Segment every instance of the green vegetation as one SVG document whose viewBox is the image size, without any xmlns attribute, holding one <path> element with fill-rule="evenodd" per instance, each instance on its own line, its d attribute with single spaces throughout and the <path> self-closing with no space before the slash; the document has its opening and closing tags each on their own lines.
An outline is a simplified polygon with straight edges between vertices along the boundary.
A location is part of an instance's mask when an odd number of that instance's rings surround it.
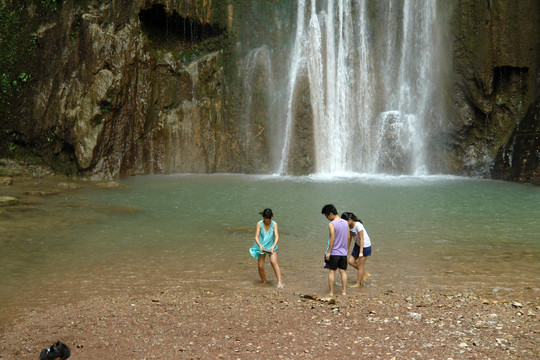
<svg viewBox="0 0 540 360">
<path fill-rule="evenodd" d="M 36 14 L 43 15 L 58 10 L 60 5 L 65 0 L 19 0 L 15 1 L 8 1 L 0 5 L 0 90 L 1 95 L 0 106 L 3 109 L 10 104 L 11 97 L 17 93 L 21 85 L 30 80 L 31 76 L 25 68 L 25 64 L 31 59 L 33 52 L 39 47 L 39 42 L 37 38 L 31 34 L 37 27 L 39 23 L 36 19 L 29 19 L 29 7 L 33 5 L 37 6 Z"/>
<path fill-rule="evenodd" d="M 76 23 L 72 26 L 72 30 L 70 32 L 70 40 L 74 40 L 81 26 L 81 21 L 79 18 Z"/>
<path fill-rule="evenodd" d="M 43 20 L 51 17 L 59 10 L 64 0 L 8 0 L 0 3 L 0 155 L 24 160 L 30 163 L 39 162 L 41 156 L 31 149 L 33 144 L 27 144 L 22 134 L 21 119 L 17 118 L 17 107 L 22 106 L 19 99 L 26 86 L 30 85 L 35 76 L 32 69 L 35 69 L 35 58 L 40 47 L 39 38 L 33 35 Z M 51 134 L 47 134 L 43 142 L 47 143 Z"/>
<path fill-rule="evenodd" d="M 58 10 L 60 5 L 65 1 L 63 0 L 40 0 L 41 5 L 45 8 L 53 11 L 57 11 Z"/>
</svg>

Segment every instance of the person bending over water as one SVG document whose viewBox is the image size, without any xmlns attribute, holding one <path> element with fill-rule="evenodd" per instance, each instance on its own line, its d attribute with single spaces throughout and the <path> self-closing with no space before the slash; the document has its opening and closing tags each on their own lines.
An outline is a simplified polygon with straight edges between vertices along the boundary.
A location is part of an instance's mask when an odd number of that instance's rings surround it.
<svg viewBox="0 0 540 360">
<path fill-rule="evenodd" d="M 329 287 L 329 296 L 334 297 L 333 287 L 334 288 L 335 273 L 338 268 L 341 276 L 342 288 L 342 295 L 346 295 L 347 277 L 346 268 L 347 270 L 347 255 L 351 239 L 347 222 L 339 217 L 338 213 L 334 205 L 328 204 L 323 207 L 321 213 L 331 222 L 328 224 L 329 232 L 329 238 L 328 247 L 325 256 L 325 265 L 324 267 L 329 269 L 328 281 Z"/>
<path fill-rule="evenodd" d="M 250 253 L 254 258 L 258 259 L 258 270 L 262 283 L 266 283 L 265 264 L 266 255 L 270 255 L 270 261 L 278 281 L 277 288 L 283 288 L 280 270 L 277 260 L 278 254 L 278 247 L 279 235 L 277 222 L 273 221 L 273 213 L 271 209 L 267 208 L 260 213 L 264 219 L 260 221 L 256 224 L 255 242 L 252 248 L 250 248 Z"/>
<path fill-rule="evenodd" d="M 367 232 L 360 219 L 359 220 L 353 212 L 343 212 L 341 218 L 347 221 L 352 236 L 355 240 L 355 244 L 351 255 L 348 259 L 348 264 L 355 268 L 358 272 L 358 278 L 356 283 L 350 286 L 353 287 L 360 287 L 363 281 L 367 280 L 371 275 L 365 268 L 365 264 L 368 256 L 371 256 L 371 241 Z"/>
</svg>

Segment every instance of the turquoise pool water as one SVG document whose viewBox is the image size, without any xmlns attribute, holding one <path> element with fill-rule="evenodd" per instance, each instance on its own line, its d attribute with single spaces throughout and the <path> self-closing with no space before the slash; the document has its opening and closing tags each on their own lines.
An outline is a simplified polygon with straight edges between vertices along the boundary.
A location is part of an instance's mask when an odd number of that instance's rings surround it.
<svg viewBox="0 0 540 360">
<path fill-rule="evenodd" d="M 20 181 L 5 190 L 3 194 L 18 196 L 24 204 L 18 208 L 2 208 L 0 219 L 0 300 L 1 316 L 42 304 L 70 301 L 96 295 L 130 291 L 145 291 L 168 287 L 186 287 L 257 288 L 259 280 L 255 260 L 249 256 L 248 249 L 252 245 L 256 223 L 265 207 L 272 208 L 280 230 L 279 261 L 287 291 L 322 293 L 327 292 L 326 271 L 321 266 L 328 238 L 327 221 L 320 212 L 323 204 L 334 203 L 339 212 L 352 211 L 362 219 L 373 243 L 373 255 L 366 264 L 373 276 L 365 290 L 419 287 L 441 291 L 540 291 L 540 187 L 511 183 L 444 176 L 412 177 L 386 177 L 361 175 L 292 177 L 219 175 L 179 175 L 134 177 L 121 180 L 121 188 L 103 188 L 89 182 L 79 182 L 77 188 L 67 189 L 59 185 L 60 180 Z M 28 190 L 58 189 L 60 194 L 39 197 L 21 194 Z M 267 274 L 272 284 L 275 280 L 268 263 Z M 349 279 L 355 280 L 354 270 L 349 269 Z"/>
</svg>

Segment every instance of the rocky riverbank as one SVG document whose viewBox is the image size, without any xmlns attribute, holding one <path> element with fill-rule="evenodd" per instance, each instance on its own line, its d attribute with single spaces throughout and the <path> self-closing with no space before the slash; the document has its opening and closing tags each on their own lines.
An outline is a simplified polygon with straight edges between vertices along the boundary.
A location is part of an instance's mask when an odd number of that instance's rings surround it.
<svg viewBox="0 0 540 360">
<path fill-rule="evenodd" d="M 322 301 L 315 296 L 297 293 L 289 289 L 280 292 L 268 287 L 249 292 L 203 287 L 189 290 L 180 287 L 144 294 L 126 294 L 116 297 L 96 297 L 78 302 L 31 310 L 3 328 L 1 336 L 0 359 L 36 359 L 41 349 L 60 339 L 71 347 L 73 359 L 317 359 L 328 358 L 344 359 L 354 355 L 368 359 L 531 359 L 540 357 L 540 304 L 538 299 L 504 299 L 495 294 L 434 293 L 426 289 L 407 292 L 382 291 L 368 295 L 361 290 L 329 302 Z"/>
<path fill-rule="evenodd" d="M 9 159 L 2 158 L 0 161 L 0 185 L 11 185 L 13 181 L 13 178 L 43 178 L 45 177 L 54 176 L 54 171 L 46 166 L 38 165 L 33 165 L 20 161 Z"/>
</svg>

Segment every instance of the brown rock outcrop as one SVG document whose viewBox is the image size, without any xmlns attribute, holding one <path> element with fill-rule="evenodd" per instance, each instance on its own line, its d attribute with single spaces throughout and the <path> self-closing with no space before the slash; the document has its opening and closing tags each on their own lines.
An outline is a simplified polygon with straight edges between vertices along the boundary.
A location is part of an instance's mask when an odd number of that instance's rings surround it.
<svg viewBox="0 0 540 360">
<path fill-rule="evenodd" d="M 540 86 L 538 79 L 540 68 L 540 3 L 536 1 L 522 1 L 514 3 L 492 0 L 484 2 L 461 0 L 457 3 L 454 19 L 454 44 L 455 82 L 452 109 L 446 126 L 447 136 L 446 151 L 449 169 L 453 173 L 501 178 L 507 180 L 528 181 L 540 184 L 538 165 L 540 156 L 534 149 L 535 142 L 524 138 L 537 139 L 540 134 L 538 127 L 539 108 L 536 104 L 540 99 Z M 525 163 L 521 158 L 526 151 L 529 160 Z M 512 170 L 502 171 L 503 167 Z M 513 144 L 522 144 L 517 147 Z"/>
</svg>

